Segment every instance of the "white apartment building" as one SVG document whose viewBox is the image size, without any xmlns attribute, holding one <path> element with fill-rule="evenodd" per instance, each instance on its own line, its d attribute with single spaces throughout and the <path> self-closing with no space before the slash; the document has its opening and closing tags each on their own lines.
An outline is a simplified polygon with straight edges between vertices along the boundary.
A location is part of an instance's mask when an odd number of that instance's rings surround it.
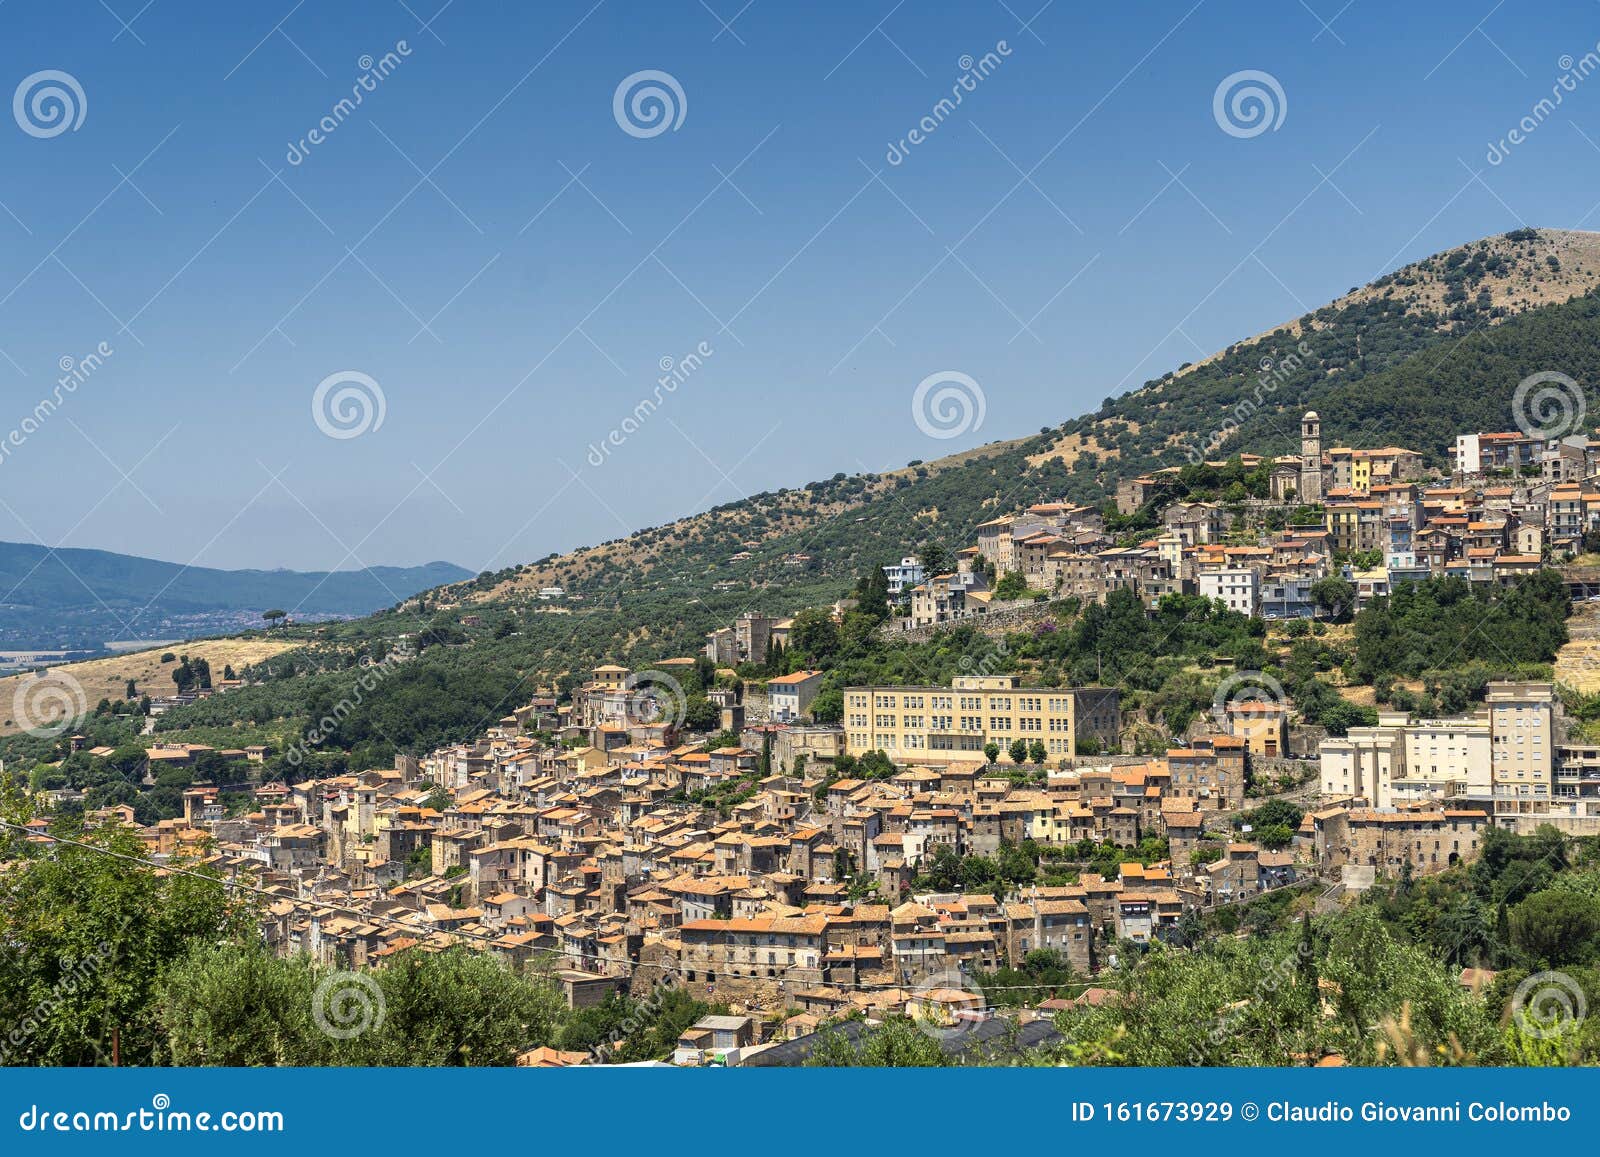
<svg viewBox="0 0 1600 1157">
<path fill-rule="evenodd" d="M 917 558 L 908 556 L 902 559 L 898 565 L 887 565 L 882 568 L 887 578 L 889 596 L 898 597 L 905 591 L 922 583 L 926 577 L 925 570 Z"/>
<path fill-rule="evenodd" d="M 766 684 L 770 718 L 779 723 L 790 723 L 799 720 L 808 711 L 821 688 L 824 674 L 820 671 L 801 671 L 771 679 Z"/>
<path fill-rule="evenodd" d="M 1352 727 L 1346 737 L 1325 739 L 1321 746 L 1321 792 L 1328 796 L 1367 799 L 1374 807 L 1389 808 L 1403 802 L 1457 794 L 1487 795 L 1491 787 L 1491 736 L 1488 718 L 1411 721 L 1404 712 L 1382 712 L 1377 727 Z"/>
<path fill-rule="evenodd" d="M 1246 615 L 1256 615 L 1260 605 L 1260 586 L 1258 572 L 1249 568 L 1228 568 L 1200 572 L 1197 576 L 1199 594 L 1204 597 L 1221 601 L 1230 609 Z"/>
<path fill-rule="evenodd" d="M 1404 767 L 1386 783 L 1380 783 L 1376 807 L 1385 808 L 1409 801 L 1437 798 L 1447 794 L 1487 795 L 1491 787 L 1490 766 L 1491 722 L 1481 715 L 1468 719 L 1423 720 L 1404 726 Z"/>
<path fill-rule="evenodd" d="M 1352 727 L 1345 737 L 1324 739 L 1320 746 L 1320 792 L 1325 797 L 1366 799 L 1375 803 L 1380 796 L 1379 784 L 1387 785 L 1405 767 L 1404 714 L 1398 712 L 1398 724 L 1385 712 L 1378 727 Z"/>
<path fill-rule="evenodd" d="M 1555 695 L 1552 683 L 1489 683 L 1486 707 L 1470 719 L 1410 720 L 1404 712 L 1381 712 L 1376 727 L 1352 727 L 1346 737 L 1324 739 L 1320 752 L 1322 794 L 1333 797 L 1364 798 L 1380 810 L 1411 801 L 1456 796 L 1549 799 L 1554 775 Z"/>
</svg>

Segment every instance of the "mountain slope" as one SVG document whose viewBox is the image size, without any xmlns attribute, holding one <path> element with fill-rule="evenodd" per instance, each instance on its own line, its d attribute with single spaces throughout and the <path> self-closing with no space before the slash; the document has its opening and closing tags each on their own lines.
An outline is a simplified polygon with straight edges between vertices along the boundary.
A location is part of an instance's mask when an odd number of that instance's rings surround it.
<svg viewBox="0 0 1600 1157">
<path fill-rule="evenodd" d="M 402 632 L 425 648 L 367 697 L 344 745 L 370 757 L 476 733 L 542 686 L 569 684 L 601 661 L 646 669 L 659 658 L 691 654 L 707 632 L 749 609 L 780 615 L 830 603 L 866 571 L 938 540 L 952 550 L 972 543 L 977 523 L 1043 500 L 1106 501 L 1121 476 L 1239 452 L 1286 452 L 1300 411 L 1314 405 L 1322 415 L 1326 445 L 1408 444 L 1443 466 L 1456 431 L 1514 428 L 1510 397 L 1523 376 L 1553 369 L 1586 383 L 1600 380 L 1600 237 L 1522 231 L 1461 247 L 1400 270 L 1321 309 L 1105 403 L 1098 412 L 1031 436 L 880 474 L 848 476 L 758 495 L 621 539 L 427 592 L 397 612 L 295 633 L 306 646 L 263 664 L 270 681 L 163 716 L 160 729 L 233 727 L 245 721 L 266 729 L 317 716 L 347 691 L 351 665 L 382 654 Z M 536 591 L 555 584 L 583 599 L 541 602 Z"/>
<path fill-rule="evenodd" d="M 1201 363 L 1184 366 L 1104 404 L 1098 412 L 1067 423 L 1049 451 L 1074 467 L 1087 455 L 1096 463 L 1094 483 L 1192 461 L 1197 453 L 1215 459 L 1240 446 L 1240 438 L 1214 438 L 1245 401 L 1258 404 L 1263 414 L 1296 416 L 1327 391 L 1385 370 L 1418 353 L 1503 324 L 1514 317 L 1586 294 L 1600 284 L 1600 233 L 1523 229 L 1450 249 L 1390 273 L 1305 316 L 1232 346 Z M 1383 431 L 1382 437 L 1357 440 L 1357 431 L 1330 429 L 1325 421 L 1324 432 L 1338 444 L 1366 446 L 1409 438 L 1404 426 Z M 1280 423 L 1285 437 L 1263 446 L 1252 436 L 1252 451 L 1286 452 L 1296 423 Z M 1416 445 L 1441 463 L 1445 445 Z M 1073 496 L 1086 497 L 1091 487 L 1082 484 Z"/>
<path fill-rule="evenodd" d="M 1098 411 L 1029 438 L 997 443 L 928 463 L 880 474 L 844 476 L 798 488 L 764 493 L 628 537 L 501 572 L 445 594 L 468 602 L 524 602 L 541 586 L 555 585 L 609 598 L 623 588 L 704 592 L 713 581 L 730 581 L 763 593 L 763 606 L 801 577 L 850 578 L 870 560 L 885 561 L 936 537 L 953 548 L 968 544 L 975 523 L 1035 501 L 1061 499 L 1098 503 L 1113 493 L 1118 479 L 1248 449 L 1260 453 L 1291 452 L 1299 413 L 1313 405 L 1323 410 L 1325 442 L 1346 445 L 1412 444 L 1437 466 L 1446 463 L 1452 434 L 1471 414 L 1485 428 L 1511 428 L 1509 404 L 1488 405 L 1481 381 L 1457 390 L 1451 377 L 1464 371 L 1463 352 L 1492 348 L 1492 336 L 1514 319 L 1547 311 L 1600 285 L 1600 234 L 1528 229 L 1479 240 L 1402 268 L 1315 311 L 1104 402 Z M 1433 397 L 1419 396 L 1399 420 L 1386 421 L 1383 405 L 1364 403 L 1361 385 L 1432 349 L 1438 351 Z M 799 574 L 784 558 L 797 552 L 812 558 Z M 1523 374 L 1562 366 L 1540 364 L 1508 379 L 1505 397 Z"/>
<path fill-rule="evenodd" d="M 468 577 L 471 573 L 449 563 L 437 562 L 417 567 L 376 567 L 358 571 L 310 572 L 211 569 L 95 550 L 62 548 L 53 551 L 38 544 L 0 543 L 0 644 L 11 648 L 99 646 L 108 640 L 170 633 L 190 620 L 254 615 L 275 607 L 313 616 L 351 616 L 368 614 L 422 590 Z"/>
</svg>

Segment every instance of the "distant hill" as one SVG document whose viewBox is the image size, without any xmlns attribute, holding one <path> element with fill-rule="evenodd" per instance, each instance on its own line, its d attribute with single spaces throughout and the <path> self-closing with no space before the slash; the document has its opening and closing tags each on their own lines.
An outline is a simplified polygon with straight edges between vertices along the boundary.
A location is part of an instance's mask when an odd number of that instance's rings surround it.
<svg viewBox="0 0 1600 1157">
<path fill-rule="evenodd" d="M 44 648 L 97 649 L 112 640 L 182 636 L 260 624 L 261 612 L 279 608 L 306 617 L 358 617 L 395 604 L 422 590 L 471 577 L 471 572 L 449 563 L 435 562 L 416 567 L 375 567 L 354 571 L 314 572 L 210 569 L 96 550 L 52 549 L 36 544 L 0 542 L 0 650 Z"/>
</svg>

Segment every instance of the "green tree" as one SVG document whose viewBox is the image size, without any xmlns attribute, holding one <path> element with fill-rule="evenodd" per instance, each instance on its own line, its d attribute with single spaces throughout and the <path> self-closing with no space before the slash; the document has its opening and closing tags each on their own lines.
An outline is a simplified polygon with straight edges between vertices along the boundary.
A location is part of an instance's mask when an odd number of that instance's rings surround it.
<svg viewBox="0 0 1600 1157">
<path fill-rule="evenodd" d="M 148 756 L 144 748 L 134 743 L 122 743 L 103 759 L 104 765 L 122 779 L 129 782 L 136 782 L 142 775 L 147 764 Z"/>
<path fill-rule="evenodd" d="M 1333 917 L 1326 928 L 1292 928 L 1246 938 L 1219 937 L 1189 951 L 1157 947 L 1142 959 L 1129 959 L 1097 982 L 1126 994 L 1125 998 L 1057 1015 L 1057 1027 L 1074 1047 L 1093 1054 L 1114 1042 L 1117 1052 L 1140 1065 L 1298 1065 L 1337 1051 L 1350 1064 L 1394 1063 L 1398 1040 L 1427 1057 L 1447 1057 L 1459 1051 L 1483 1064 L 1504 1063 L 1506 1056 L 1498 1023 L 1501 1009 L 1461 991 L 1455 970 L 1390 934 L 1375 908 L 1362 905 Z M 1313 1000 L 1318 1012 L 1307 1015 Z"/>
<path fill-rule="evenodd" d="M 825 669 L 831 665 L 839 650 L 840 640 L 838 627 L 828 610 L 817 608 L 808 608 L 795 616 L 791 630 L 790 641 L 791 651 L 803 655 L 808 664 Z"/>
<path fill-rule="evenodd" d="M 1272 799 L 1249 811 L 1242 814 L 1241 821 L 1257 829 L 1268 825 L 1279 824 L 1294 830 L 1299 827 L 1304 817 L 1304 811 L 1292 802 L 1284 799 Z"/>
<path fill-rule="evenodd" d="M 876 1027 L 859 1026 L 859 1037 L 853 1041 L 842 1028 L 824 1029 L 804 1064 L 813 1067 L 944 1067 L 953 1064 L 935 1038 L 903 1016 L 892 1016 Z"/>
<path fill-rule="evenodd" d="M 1567 891 L 1548 890 L 1535 893 L 1513 906 L 1509 913 L 1511 941 L 1535 962 L 1552 968 L 1574 963 L 1586 963 L 1596 958 L 1600 930 L 1600 898 Z"/>
<path fill-rule="evenodd" d="M 1023 575 L 1016 572 L 1008 572 L 995 584 L 994 593 L 996 598 L 1009 601 L 1021 599 L 1027 596 L 1028 592 L 1027 582 Z"/>
<path fill-rule="evenodd" d="M 882 566 L 874 566 L 858 579 L 853 594 L 857 601 L 859 611 L 870 618 L 875 623 L 882 623 L 890 617 L 888 577 Z"/>
<path fill-rule="evenodd" d="M 319 1032 L 311 1017 L 317 980 L 308 957 L 277 959 L 261 947 L 202 943 L 167 971 L 155 995 L 164 1058 L 175 1065 L 276 1066 L 331 1064 L 333 1039 Z"/>
<path fill-rule="evenodd" d="M 1025 740 L 1018 738 L 1011 741 L 1008 748 L 1008 753 L 1012 764 L 1022 765 L 1028 758 L 1028 746 Z"/>
<path fill-rule="evenodd" d="M 716 728 L 720 722 L 720 710 L 703 695 L 691 695 L 686 699 L 682 724 L 688 730 L 700 732 L 708 732 Z"/>
<path fill-rule="evenodd" d="M 1294 830 L 1283 824 L 1274 823 L 1261 826 L 1252 832 L 1253 839 L 1263 847 L 1272 850 L 1276 850 L 1286 847 L 1292 842 L 1294 835 Z"/>
<path fill-rule="evenodd" d="M 150 1064 L 162 1061 L 161 1036 L 153 997 L 165 975 L 193 944 L 253 937 L 253 919 L 210 870 L 192 866 L 181 872 L 158 873 L 146 859 L 142 842 L 126 826 L 109 825 L 73 835 L 74 843 L 56 843 L 45 848 L 24 842 L 8 831 L 3 840 L 10 867 L 0 875 L 0 1024 L 36 1026 L 10 1054 L 11 1063 L 77 1066 L 109 1063 L 115 1050 L 123 1064 Z M 5 817 L 11 821 L 20 813 L 10 804 Z"/>
<path fill-rule="evenodd" d="M 543 976 L 517 973 L 492 956 L 460 947 L 441 953 L 406 951 L 378 970 L 360 973 L 314 967 L 305 958 L 277 959 L 254 945 L 200 945 L 167 974 L 155 998 L 166 1053 L 175 1064 L 501 1065 L 512 1065 L 519 1052 L 554 1040 L 565 1008 L 558 990 Z"/>
<path fill-rule="evenodd" d="M 828 688 L 821 691 L 813 701 L 810 710 L 813 720 L 819 723 L 838 723 L 842 721 L 844 710 L 843 691 L 838 688 Z"/>
<path fill-rule="evenodd" d="M 919 552 L 919 561 L 926 575 L 930 579 L 937 575 L 946 573 L 950 564 L 948 551 L 942 543 L 936 540 L 929 540 L 923 544 Z"/>
<path fill-rule="evenodd" d="M 1329 617 L 1341 622 L 1347 621 L 1353 612 L 1356 593 L 1354 586 L 1348 581 L 1336 576 L 1328 576 L 1312 584 L 1310 592 L 1314 604 Z"/>
<path fill-rule="evenodd" d="M 552 1041 L 565 1004 L 557 988 L 541 977 L 520 975 L 494 957 L 461 947 L 440 954 L 410 950 L 372 974 L 382 992 L 385 1014 L 382 1032 L 352 1041 L 354 1056 L 346 1063 L 389 1065 L 513 1065 L 518 1052 Z"/>
</svg>

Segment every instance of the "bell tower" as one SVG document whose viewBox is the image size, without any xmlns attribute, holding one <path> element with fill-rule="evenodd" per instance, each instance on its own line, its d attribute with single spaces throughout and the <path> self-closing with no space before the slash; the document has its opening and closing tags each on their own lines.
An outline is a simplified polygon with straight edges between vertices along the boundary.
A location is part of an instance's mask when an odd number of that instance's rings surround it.
<svg viewBox="0 0 1600 1157">
<path fill-rule="evenodd" d="M 1314 410 L 1304 413 L 1301 422 L 1301 455 L 1298 494 L 1299 501 L 1305 504 L 1319 504 L 1323 498 L 1320 418 Z"/>
</svg>

